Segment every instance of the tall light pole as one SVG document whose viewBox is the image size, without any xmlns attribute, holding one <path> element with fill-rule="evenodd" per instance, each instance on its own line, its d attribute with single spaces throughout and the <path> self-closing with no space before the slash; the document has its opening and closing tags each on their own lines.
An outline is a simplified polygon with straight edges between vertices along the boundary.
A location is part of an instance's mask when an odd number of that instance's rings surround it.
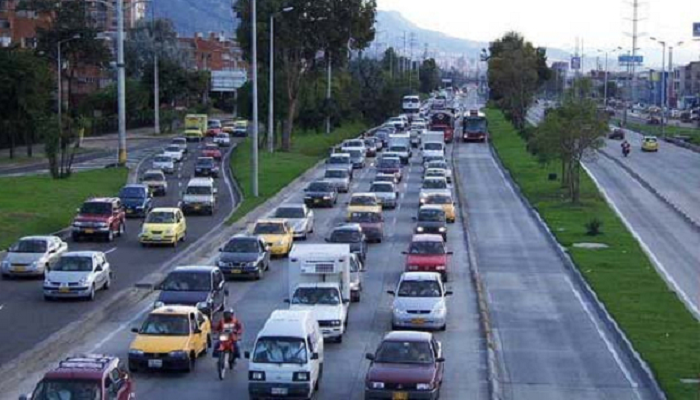
<svg viewBox="0 0 700 400">
<path fill-rule="evenodd" d="M 684 41 L 679 41 L 673 46 L 669 46 L 668 72 L 669 76 L 673 74 L 673 51 L 674 47 L 678 47 L 684 44 Z M 666 103 L 667 109 L 670 109 L 670 98 L 674 92 L 673 90 L 674 86 L 674 80 L 672 79 L 670 84 L 667 89 L 667 95 L 666 97 L 667 101 Z"/>
<path fill-rule="evenodd" d="M 124 19 L 123 0 L 116 0 L 117 26 L 117 70 L 118 74 L 117 79 L 118 103 L 118 135 L 119 139 L 118 148 L 118 165 L 125 166 L 127 159 L 126 138 L 125 91 L 125 76 L 124 53 Z"/>
<path fill-rule="evenodd" d="M 331 92 L 332 70 L 332 57 L 330 52 L 328 52 L 327 69 L 327 90 L 326 97 L 329 105 L 331 98 Z M 330 134 L 331 128 L 331 119 L 329 114 L 326 118 L 326 134 Z"/>
<path fill-rule="evenodd" d="M 154 67 L 154 85 L 153 89 L 154 103 L 154 134 L 161 134 L 160 128 L 159 101 L 159 78 L 158 57 L 156 21 L 155 14 L 155 0 L 150 0 L 152 12 L 153 32 L 154 58 L 153 57 Z"/>
<path fill-rule="evenodd" d="M 608 92 L 608 78 L 609 74 L 608 63 L 608 54 L 610 53 L 614 53 L 620 50 L 622 50 L 622 47 L 618 46 L 617 48 L 612 50 L 613 51 L 601 50 L 599 48 L 598 52 L 604 52 L 605 56 L 605 61 L 604 84 L 604 106 L 606 106 L 607 108 Z"/>
<path fill-rule="evenodd" d="M 251 31 L 252 39 L 252 93 L 253 97 L 252 112 L 252 139 L 251 143 L 252 147 L 252 172 L 251 182 L 252 186 L 252 193 L 253 197 L 258 197 L 258 99 L 257 76 L 257 25 L 256 21 L 257 17 L 256 4 L 257 0 L 251 0 L 251 20 L 252 27 Z"/>
<path fill-rule="evenodd" d="M 660 40 L 654 37 L 650 37 L 651 40 L 656 42 L 662 46 L 662 82 L 660 103 L 662 112 L 661 119 L 661 133 L 662 137 L 665 137 L 665 133 L 666 103 L 665 99 L 666 95 L 665 91 L 666 89 L 666 76 L 665 65 L 666 45 L 666 41 Z"/>
<path fill-rule="evenodd" d="M 268 119 L 268 125 L 267 146 L 270 153 L 274 152 L 274 19 L 277 15 L 291 11 L 295 8 L 293 7 L 284 7 L 279 12 L 271 13 L 269 22 L 270 28 L 270 37 L 269 41 L 270 43 L 269 66 L 269 86 Z"/>
</svg>

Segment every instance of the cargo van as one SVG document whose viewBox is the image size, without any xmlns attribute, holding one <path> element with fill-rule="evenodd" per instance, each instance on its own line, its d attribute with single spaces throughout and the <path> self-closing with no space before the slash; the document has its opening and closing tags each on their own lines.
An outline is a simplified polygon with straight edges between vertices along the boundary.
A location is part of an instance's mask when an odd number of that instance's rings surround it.
<svg viewBox="0 0 700 400">
<path fill-rule="evenodd" d="M 245 358 L 249 359 L 248 372 L 248 389 L 250 398 L 286 397 L 291 398 L 311 399 L 318 389 L 323 370 L 324 350 L 323 338 L 318 323 L 310 311 L 278 310 L 272 312 L 262 329 L 258 334 L 253 347 L 253 351 L 244 353 Z"/>
<path fill-rule="evenodd" d="M 185 214 L 200 213 L 205 213 L 211 215 L 215 213 L 217 202 L 217 190 L 213 178 L 209 177 L 191 178 L 184 192 L 180 203 L 180 207 Z"/>
</svg>

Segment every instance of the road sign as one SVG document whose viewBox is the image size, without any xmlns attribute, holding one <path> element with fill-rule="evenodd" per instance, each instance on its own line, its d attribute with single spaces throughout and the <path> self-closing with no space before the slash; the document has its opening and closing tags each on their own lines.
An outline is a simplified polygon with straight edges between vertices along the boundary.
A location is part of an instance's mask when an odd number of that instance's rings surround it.
<svg viewBox="0 0 700 400">
<path fill-rule="evenodd" d="M 700 38 L 700 22 L 695 22 L 697 23 L 693 23 L 693 37 L 697 37 Z"/>
<path fill-rule="evenodd" d="M 618 60 L 619 65 L 622 66 L 630 66 L 632 65 L 639 66 L 643 64 L 643 56 L 639 55 L 631 56 L 633 55 L 619 55 Z"/>
<path fill-rule="evenodd" d="M 242 69 L 238 70 L 211 71 L 211 91 L 216 92 L 232 92 L 241 87 L 247 82 L 247 72 Z"/>
<path fill-rule="evenodd" d="M 581 58 L 577 56 L 571 58 L 571 69 L 574 70 L 580 70 L 581 68 Z"/>
</svg>

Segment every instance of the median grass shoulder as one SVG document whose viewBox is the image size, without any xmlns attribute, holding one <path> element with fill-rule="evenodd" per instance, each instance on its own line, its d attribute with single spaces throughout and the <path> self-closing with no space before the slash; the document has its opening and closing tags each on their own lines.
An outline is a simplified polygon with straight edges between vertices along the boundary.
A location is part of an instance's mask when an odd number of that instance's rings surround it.
<svg viewBox="0 0 700 400">
<path fill-rule="evenodd" d="M 292 138 L 293 142 L 292 149 L 288 152 L 277 151 L 269 154 L 265 149 L 259 149 L 259 196 L 254 198 L 251 194 L 251 142 L 249 138 L 238 145 L 231 156 L 230 167 L 243 193 L 243 199 L 239 207 L 228 222 L 233 223 L 239 220 L 252 210 L 273 196 L 295 179 L 328 155 L 330 148 L 343 140 L 360 135 L 366 128 L 362 123 L 349 123 L 332 131 L 329 136 L 322 133 L 304 132 L 294 134 Z"/>
<path fill-rule="evenodd" d="M 75 210 L 81 205 L 84 200 L 92 196 L 107 196 L 116 195 L 126 181 L 128 172 L 125 168 L 110 168 L 76 173 L 67 179 L 56 180 L 47 175 L 12 177 L 0 177 L 0 248 L 5 248 L 22 236 L 38 234 L 46 234 L 60 230 L 68 226 L 75 214 Z"/>
<path fill-rule="evenodd" d="M 649 365 L 669 399 L 696 399 L 699 394 L 697 384 L 682 383 L 681 379 L 697 379 L 700 374 L 700 325 L 664 282 L 629 231 L 606 202 L 589 176 L 584 173 L 581 177 L 581 202 L 577 206 L 569 203 L 560 187 L 560 181 L 548 181 L 548 174 L 558 172 L 559 165 L 542 166 L 526 149 L 524 141 L 499 110 L 489 109 L 487 113 L 493 144 L 500 158 L 530 202 L 544 219 L 560 244 L 565 247 L 580 271 L 643 358 Z M 602 222 L 602 235 L 588 236 L 585 224 L 596 218 Z M 573 243 L 598 242 L 609 246 L 602 249 L 586 249 L 573 247 Z"/>
</svg>

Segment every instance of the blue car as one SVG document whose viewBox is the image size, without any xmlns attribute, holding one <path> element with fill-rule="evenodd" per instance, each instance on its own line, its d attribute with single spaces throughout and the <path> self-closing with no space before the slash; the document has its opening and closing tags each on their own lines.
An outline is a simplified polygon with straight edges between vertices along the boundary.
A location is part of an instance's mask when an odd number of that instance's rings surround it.
<svg viewBox="0 0 700 400">
<path fill-rule="evenodd" d="M 125 210 L 126 217 L 145 217 L 152 208 L 152 196 L 147 185 L 141 184 L 129 184 L 122 188 L 119 193 L 119 197 Z"/>
</svg>

